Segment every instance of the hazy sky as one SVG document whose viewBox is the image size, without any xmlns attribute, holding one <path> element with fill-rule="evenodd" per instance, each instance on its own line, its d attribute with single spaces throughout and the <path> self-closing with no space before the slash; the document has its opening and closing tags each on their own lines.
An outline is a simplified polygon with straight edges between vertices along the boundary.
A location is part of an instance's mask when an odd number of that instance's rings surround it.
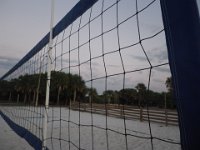
<svg viewBox="0 0 200 150">
<path fill-rule="evenodd" d="M 1 19 L 0 31 L 0 76 L 7 72 L 10 68 L 30 50 L 38 43 L 49 30 L 50 18 L 50 8 L 51 0 L 0 0 L 0 21 Z M 55 24 L 79 1 L 77 0 L 55 0 Z"/>
<path fill-rule="evenodd" d="M 0 0 L 0 18 L 1 22 L 0 29 L 0 77 L 10 69 L 44 37 L 49 30 L 50 18 L 50 6 L 51 0 Z M 147 37 L 163 29 L 161 14 L 159 8 L 159 0 L 146 11 L 140 14 L 140 26 L 141 38 Z M 150 60 L 153 65 L 164 63 L 168 61 L 164 32 L 153 39 L 149 40 L 143 42 L 143 45 L 148 55 Z M 133 48 L 128 48 L 121 53 L 124 59 L 125 70 L 128 71 L 140 68 L 147 67 L 149 65 L 140 46 L 138 44 Z M 120 26 L 120 42 L 122 47 L 130 44 L 131 43 L 137 42 L 138 38 L 136 19 L 134 18 Z M 168 66 L 152 69 L 152 90 L 159 91 L 166 91 L 165 80 L 170 75 Z M 55 20 L 54 25 L 79 1 L 77 0 L 55 0 Z M 104 57 L 107 65 L 108 75 L 122 72 L 122 67 L 120 63 L 119 54 L 113 54 Z M 127 74 L 125 83 L 127 87 L 134 87 L 139 82 L 148 82 L 148 71 L 143 71 L 136 74 Z M 132 0 L 124 0 L 122 4 L 119 5 L 119 22 L 121 21 L 136 10 L 132 7 L 136 3 Z M 116 30 L 104 36 L 104 40 L 105 52 L 108 52 L 117 49 L 117 41 Z M 100 77 L 105 75 L 102 60 L 100 59 L 96 59 L 92 62 L 93 68 L 93 77 Z M 116 21 L 109 18 L 112 15 L 116 16 L 115 10 L 116 9 L 104 13 L 104 30 L 106 31 L 115 26 Z M 108 79 L 108 89 L 119 90 L 122 86 L 122 76 L 115 76 Z M 101 27 L 100 18 L 91 23 L 91 37 L 94 37 L 101 33 Z M 101 42 L 98 39 L 91 42 L 92 53 L 92 57 L 99 56 L 101 53 L 101 46 L 97 44 Z M 89 51 L 84 47 L 80 49 L 80 60 L 83 62 L 89 59 Z M 82 32 L 80 32 L 80 45 L 88 40 L 88 32 L 87 28 L 83 28 Z M 100 93 L 104 90 L 104 85 L 102 80 L 94 81 L 94 85 Z M 147 5 L 153 0 L 139 0 L 138 3 L 139 10 Z M 101 2 L 98 2 L 94 8 L 93 13 L 94 15 L 101 11 Z M 72 63 L 77 64 L 77 54 L 72 52 L 71 57 Z M 86 81 L 90 78 L 90 74 L 87 70 L 81 73 Z M 107 7 L 117 0 L 105 0 L 105 7 Z M 81 70 L 85 70 L 89 69 L 89 64 L 84 64 Z M 77 42 L 71 43 L 71 48 L 77 47 Z M 72 40 L 77 41 L 77 35 L 72 36 Z M 79 21 L 77 19 L 74 26 L 78 26 Z M 64 55 L 63 58 L 67 60 L 68 56 Z M 82 25 L 85 23 L 84 19 L 82 19 Z M 77 73 L 77 70 L 72 70 L 72 72 Z M 57 47 L 57 51 L 59 51 L 59 47 Z M 200 4 L 199 0 L 196 1 Z M 87 19 L 89 17 L 85 15 Z"/>
</svg>

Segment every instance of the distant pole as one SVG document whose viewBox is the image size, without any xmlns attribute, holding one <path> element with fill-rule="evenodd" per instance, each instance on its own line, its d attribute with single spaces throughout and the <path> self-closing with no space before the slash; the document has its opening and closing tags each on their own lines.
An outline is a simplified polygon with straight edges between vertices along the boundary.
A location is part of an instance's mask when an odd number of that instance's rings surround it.
<svg viewBox="0 0 200 150">
<path fill-rule="evenodd" d="M 164 94 L 165 106 L 164 105 L 165 109 L 165 121 L 166 127 L 168 125 L 168 121 L 167 112 L 167 104 L 166 91 Z"/>
<path fill-rule="evenodd" d="M 54 16 L 54 10 L 55 0 L 51 0 L 51 16 L 50 27 L 49 42 L 48 59 L 47 57 L 48 61 L 47 69 L 47 77 L 46 92 L 45 109 L 44 114 L 43 131 L 43 148 L 41 149 L 46 150 L 47 148 L 46 142 L 47 134 L 47 125 L 48 117 L 49 101 L 49 94 L 50 88 L 51 72 L 51 67 L 52 61 L 51 63 L 52 58 L 52 54 L 53 40 L 53 32 Z"/>
</svg>

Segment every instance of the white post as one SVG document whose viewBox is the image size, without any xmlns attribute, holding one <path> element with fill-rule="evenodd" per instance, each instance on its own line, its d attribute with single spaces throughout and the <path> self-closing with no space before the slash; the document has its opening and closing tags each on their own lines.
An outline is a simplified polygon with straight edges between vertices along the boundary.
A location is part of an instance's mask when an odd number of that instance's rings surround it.
<svg viewBox="0 0 200 150">
<path fill-rule="evenodd" d="M 46 142 L 47 134 L 47 125 L 48 117 L 49 101 L 49 97 L 50 85 L 51 73 L 51 69 L 52 61 L 51 63 L 52 58 L 52 54 L 53 40 L 53 31 L 54 15 L 54 9 L 55 1 L 53 0 L 51 0 L 51 17 L 50 26 L 50 30 L 49 45 L 48 56 L 47 60 L 48 58 L 47 75 L 47 79 L 46 90 L 46 94 L 45 107 L 44 114 L 43 131 L 43 142 L 42 149 L 45 150 L 46 150 L 47 146 Z"/>
</svg>

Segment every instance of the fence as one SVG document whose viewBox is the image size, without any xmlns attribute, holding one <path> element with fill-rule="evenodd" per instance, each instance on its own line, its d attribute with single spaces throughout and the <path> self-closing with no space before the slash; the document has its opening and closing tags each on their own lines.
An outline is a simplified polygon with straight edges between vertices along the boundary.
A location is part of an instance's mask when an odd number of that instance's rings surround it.
<svg viewBox="0 0 200 150">
<path fill-rule="evenodd" d="M 135 106 L 122 105 L 114 104 L 106 104 L 108 105 L 101 104 L 97 104 L 93 103 L 91 108 L 91 104 L 87 103 L 83 103 L 73 102 L 72 104 L 71 102 L 71 107 L 74 111 L 75 110 L 90 112 L 98 114 L 106 115 L 107 112 L 107 116 L 111 116 L 113 117 L 131 119 L 129 120 L 137 119 L 141 121 L 148 121 L 148 113 L 146 109 L 142 107 L 140 108 L 139 108 Z M 149 108 L 149 113 L 150 121 L 167 125 L 178 125 L 178 116 L 176 111 L 174 110 L 165 109 L 153 108 Z"/>
</svg>

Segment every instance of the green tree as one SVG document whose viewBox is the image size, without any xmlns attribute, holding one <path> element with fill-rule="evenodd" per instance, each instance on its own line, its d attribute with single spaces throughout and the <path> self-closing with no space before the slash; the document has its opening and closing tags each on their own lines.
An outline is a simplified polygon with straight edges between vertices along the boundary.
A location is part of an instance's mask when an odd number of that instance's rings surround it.
<svg viewBox="0 0 200 150">
<path fill-rule="evenodd" d="M 4 100 L 8 99 L 9 96 L 10 98 L 9 94 L 10 96 L 11 89 L 12 87 L 9 81 L 3 80 L 1 81 L 0 82 L 0 94 L 1 92 L 0 96 L 1 94 L 1 99 Z"/>
<path fill-rule="evenodd" d="M 170 108 L 176 108 L 176 106 L 173 100 L 173 89 L 174 91 L 173 86 L 173 82 L 172 77 L 168 77 L 166 80 L 165 84 L 167 89 L 168 89 L 168 91 L 166 95 L 167 103 L 167 107 Z"/>
<path fill-rule="evenodd" d="M 68 84 L 68 79 L 69 81 L 67 74 L 63 72 L 52 71 L 51 76 L 51 80 L 52 78 L 51 83 L 51 88 L 52 90 L 56 90 L 57 92 L 57 97 L 56 104 L 59 105 L 60 103 L 60 95 L 63 90 L 67 88 Z"/>
<path fill-rule="evenodd" d="M 28 102 L 36 105 L 37 107 L 38 99 L 37 101 L 38 91 L 38 80 L 40 76 L 39 74 L 35 74 L 31 75 L 26 74 L 22 76 L 20 76 L 20 77 L 16 79 L 13 79 L 10 81 L 14 83 L 12 83 L 14 87 L 14 88 L 17 93 L 17 102 L 19 102 L 19 96 L 21 92 L 24 97 L 24 103 L 26 103 L 28 99 Z M 47 80 L 43 81 L 43 82 L 47 82 L 45 81 Z"/>
<path fill-rule="evenodd" d="M 23 97 L 23 102 L 25 103 L 29 102 L 36 105 L 37 106 L 39 102 L 39 98 L 40 96 L 43 104 L 45 102 L 44 101 L 46 93 L 46 79 L 47 74 L 45 73 L 39 73 L 41 74 L 37 74 L 27 75 L 29 74 L 22 75 L 17 78 L 10 81 L 0 81 L 0 98 L 2 99 L 7 96 L 11 97 L 11 93 L 15 93 L 16 96 L 17 94 L 17 102 L 19 102 L 20 98 L 19 98 L 21 94 Z M 86 89 L 87 89 L 84 81 L 81 76 L 80 76 L 76 74 L 67 74 L 63 72 L 52 71 L 51 80 L 50 101 L 55 100 L 55 97 L 57 97 L 56 102 L 56 104 L 61 104 L 61 100 L 64 100 L 66 97 L 66 103 L 72 100 L 75 102 L 76 100 L 80 100 L 80 101 L 84 100 L 85 95 L 87 91 Z M 91 89 L 93 91 L 89 92 L 94 96 L 92 97 L 96 97 L 97 94 L 96 89 Z M 13 99 L 13 94 L 12 97 Z"/>
<path fill-rule="evenodd" d="M 70 97 L 70 102 L 71 100 L 71 95 L 73 95 L 72 98 L 73 98 L 73 102 L 75 102 L 77 100 L 77 96 L 79 96 L 79 100 L 84 96 L 86 89 L 85 83 L 81 76 L 80 76 L 76 74 L 68 74 L 68 80 L 67 85 L 68 83 L 67 90 L 68 94 Z"/>
<path fill-rule="evenodd" d="M 29 75 L 29 101 L 33 104 L 37 103 L 36 102 L 36 97 L 38 85 L 38 82 L 39 74 L 32 74 L 34 75 Z M 31 100 L 32 92 L 33 94 L 32 102 Z"/>
<path fill-rule="evenodd" d="M 115 100 L 114 99 L 114 91 L 112 90 L 106 90 L 108 91 L 104 91 L 103 94 L 103 95 L 105 99 L 108 104 L 112 102 L 111 101 Z"/>
<path fill-rule="evenodd" d="M 28 87 L 27 86 L 28 81 L 26 77 L 26 75 L 24 76 L 20 76 L 19 79 L 21 90 L 24 96 L 24 98 L 23 102 L 26 103 L 27 97 L 27 92 L 26 94 L 27 90 Z"/>
<path fill-rule="evenodd" d="M 164 107 L 164 94 L 162 93 L 155 92 L 151 90 L 148 91 L 148 96 L 146 98 L 148 102 L 149 107 L 150 106 L 157 107 Z"/>
<path fill-rule="evenodd" d="M 137 95 L 137 91 L 135 89 L 129 88 L 125 88 L 127 89 L 123 89 L 119 91 L 120 103 L 121 104 L 131 104 L 129 105 L 133 104 L 136 104 Z"/>
<path fill-rule="evenodd" d="M 17 93 L 17 103 L 19 103 L 20 96 L 21 88 L 20 82 L 19 79 L 12 79 L 11 82 L 13 82 L 14 86 L 14 89 Z"/>
</svg>

